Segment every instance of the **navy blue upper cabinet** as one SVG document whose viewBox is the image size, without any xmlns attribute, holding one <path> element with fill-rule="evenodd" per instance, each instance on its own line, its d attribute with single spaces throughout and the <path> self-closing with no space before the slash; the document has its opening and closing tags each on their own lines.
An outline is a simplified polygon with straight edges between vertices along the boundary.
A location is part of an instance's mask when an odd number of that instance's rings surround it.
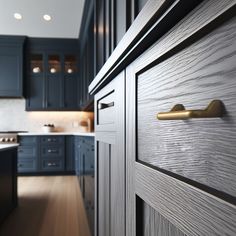
<svg viewBox="0 0 236 236">
<path fill-rule="evenodd" d="M 0 97 L 23 97 L 23 49 L 25 37 L 21 36 L 0 36 Z"/>
<path fill-rule="evenodd" d="M 78 40 L 72 39 L 47 39 L 29 38 L 27 45 L 27 93 L 26 110 L 31 111 L 35 111 L 46 110 L 50 111 L 79 110 L 78 93 Z"/>
</svg>

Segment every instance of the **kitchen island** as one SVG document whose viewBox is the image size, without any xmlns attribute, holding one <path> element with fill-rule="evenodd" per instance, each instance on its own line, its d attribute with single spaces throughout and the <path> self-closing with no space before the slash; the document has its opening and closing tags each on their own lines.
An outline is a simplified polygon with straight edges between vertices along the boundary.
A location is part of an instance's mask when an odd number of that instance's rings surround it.
<svg viewBox="0 0 236 236">
<path fill-rule="evenodd" d="M 0 224 L 7 216 L 17 205 L 17 148 L 18 144 L 0 144 Z"/>
</svg>

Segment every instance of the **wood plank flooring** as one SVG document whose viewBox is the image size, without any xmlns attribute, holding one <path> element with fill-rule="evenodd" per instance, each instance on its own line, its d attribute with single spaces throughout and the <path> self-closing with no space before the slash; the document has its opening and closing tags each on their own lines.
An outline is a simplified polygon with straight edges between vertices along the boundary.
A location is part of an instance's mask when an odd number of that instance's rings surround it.
<svg viewBox="0 0 236 236">
<path fill-rule="evenodd" d="M 87 220 L 85 216 L 85 210 L 83 205 L 83 201 L 77 179 L 75 176 L 53 176 L 45 177 L 39 176 L 41 177 L 18 177 L 18 187 L 19 205 L 3 223 L 0 227 L 0 236 L 90 236 L 90 234 Z"/>
</svg>

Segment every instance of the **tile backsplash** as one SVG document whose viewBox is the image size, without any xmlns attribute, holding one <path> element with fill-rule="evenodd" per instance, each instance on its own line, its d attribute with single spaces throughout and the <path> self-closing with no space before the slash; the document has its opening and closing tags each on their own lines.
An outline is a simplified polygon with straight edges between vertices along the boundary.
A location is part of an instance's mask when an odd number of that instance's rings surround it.
<svg viewBox="0 0 236 236">
<path fill-rule="evenodd" d="M 36 132 L 41 132 L 43 124 L 53 123 L 57 131 L 65 132 L 70 131 L 84 131 L 85 129 L 84 125 L 89 118 L 93 121 L 94 117 L 94 112 L 25 112 L 25 99 L 0 99 L 0 131 L 18 130 Z"/>
</svg>

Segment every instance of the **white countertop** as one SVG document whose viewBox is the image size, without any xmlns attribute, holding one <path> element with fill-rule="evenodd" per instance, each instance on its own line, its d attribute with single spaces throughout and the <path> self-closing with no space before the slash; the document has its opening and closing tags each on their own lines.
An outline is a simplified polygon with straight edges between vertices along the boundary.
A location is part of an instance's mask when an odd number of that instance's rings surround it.
<svg viewBox="0 0 236 236">
<path fill-rule="evenodd" d="M 0 151 L 3 150 L 9 149 L 14 147 L 18 147 L 20 145 L 18 144 L 0 144 Z"/>
<path fill-rule="evenodd" d="M 84 132 L 47 132 L 49 133 L 41 132 L 29 132 L 25 133 L 18 133 L 19 136 L 41 136 L 56 135 L 67 135 L 82 136 L 91 136 L 91 137 L 95 136 L 95 133 L 93 132 L 86 132 L 88 133 Z"/>
</svg>

